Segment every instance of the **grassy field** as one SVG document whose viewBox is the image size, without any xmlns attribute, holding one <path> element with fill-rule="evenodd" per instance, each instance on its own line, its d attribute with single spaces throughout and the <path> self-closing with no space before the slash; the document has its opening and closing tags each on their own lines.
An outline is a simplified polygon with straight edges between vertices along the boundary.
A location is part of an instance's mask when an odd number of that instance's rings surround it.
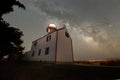
<svg viewBox="0 0 120 80">
<path fill-rule="evenodd" d="M 0 80 L 113 80 L 120 79 L 120 67 L 109 67 L 93 66 L 76 65 L 70 64 L 54 64 L 48 63 L 32 62 L 21 62 L 23 63 L 11 64 L 0 64 Z"/>
</svg>

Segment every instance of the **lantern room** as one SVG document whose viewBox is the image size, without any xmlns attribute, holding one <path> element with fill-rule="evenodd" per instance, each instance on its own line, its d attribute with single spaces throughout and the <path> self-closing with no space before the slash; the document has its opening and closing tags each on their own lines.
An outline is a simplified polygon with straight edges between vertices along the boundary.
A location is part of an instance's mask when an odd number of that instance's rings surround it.
<svg viewBox="0 0 120 80">
<path fill-rule="evenodd" d="M 56 26 L 54 25 L 56 24 L 49 24 L 47 28 L 46 29 L 47 32 L 49 33 L 57 30 Z"/>
</svg>

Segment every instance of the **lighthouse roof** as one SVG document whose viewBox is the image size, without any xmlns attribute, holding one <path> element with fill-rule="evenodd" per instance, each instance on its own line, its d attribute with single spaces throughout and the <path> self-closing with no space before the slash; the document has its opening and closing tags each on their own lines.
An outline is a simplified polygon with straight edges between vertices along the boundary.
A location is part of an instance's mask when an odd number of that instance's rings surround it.
<svg viewBox="0 0 120 80">
<path fill-rule="evenodd" d="M 49 24 L 48 27 L 51 27 L 56 28 L 55 24 Z"/>
</svg>

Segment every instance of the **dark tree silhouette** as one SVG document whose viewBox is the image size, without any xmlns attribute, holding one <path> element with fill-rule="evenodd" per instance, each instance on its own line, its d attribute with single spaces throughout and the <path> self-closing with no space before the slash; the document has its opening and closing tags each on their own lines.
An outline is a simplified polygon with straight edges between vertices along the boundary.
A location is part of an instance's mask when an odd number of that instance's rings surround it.
<svg viewBox="0 0 120 80">
<path fill-rule="evenodd" d="M 2 15 L 10 12 L 13 11 L 13 6 L 16 5 L 19 7 L 23 8 L 24 10 L 25 8 L 25 6 L 18 1 L 16 0 L 1 0 L 0 3 L 0 19 Z"/>
<path fill-rule="evenodd" d="M 4 57 L 2 56 L 9 55 L 9 58 L 8 59 L 10 60 L 12 55 L 17 54 L 21 54 L 24 48 L 20 45 L 24 42 L 23 41 L 21 38 L 23 35 L 22 30 L 21 32 L 18 28 L 10 27 L 9 23 L 5 21 L 4 20 L 2 17 L 3 15 L 13 11 L 13 6 L 15 5 L 21 8 L 25 9 L 25 6 L 18 1 L 16 0 L 1 0 L 0 3 L 0 60 Z"/>
</svg>

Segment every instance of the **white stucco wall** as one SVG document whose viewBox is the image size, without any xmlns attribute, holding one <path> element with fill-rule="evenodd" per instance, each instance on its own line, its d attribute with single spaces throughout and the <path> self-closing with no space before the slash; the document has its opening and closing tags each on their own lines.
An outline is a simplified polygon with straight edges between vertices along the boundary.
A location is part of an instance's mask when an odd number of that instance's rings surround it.
<svg viewBox="0 0 120 80">
<path fill-rule="evenodd" d="M 35 40 L 32 44 L 32 46 L 30 56 L 30 60 L 39 61 L 55 61 L 55 55 L 56 41 L 56 32 L 51 32 L 53 33 L 50 33 L 47 35 L 37 40 L 35 41 L 37 41 L 37 45 L 35 46 L 34 47 Z M 45 54 L 45 50 L 48 46 L 49 48 L 49 52 L 46 56 Z M 48 36 L 51 35 L 51 40 L 47 42 L 46 41 L 47 36 Z M 38 54 L 40 48 L 41 49 L 41 53 L 39 56 Z M 34 51 L 35 52 L 34 56 L 32 56 L 32 52 Z"/>
<path fill-rule="evenodd" d="M 73 60 L 73 55 L 72 44 L 72 40 L 70 36 L 69 37 L 69 38 L 65 36 L 65 32 L 67 31 L 65 27 L 64 29 L 59 30 L 58 33 L 57 45 L 57 49 L 56 60 L 58 62 L 72 62 Z"/>
<path fill-rule="evenodd" d="M 60 28 L 62 29 L 58 29 L 57 31 L 50 33 L 49 33 L 41 38 L 38 39 L 32 42 L 32 46 L 31 49 L 26 55 L 27 60 L 36 61 L 49 61 L 56 62 L 54 61 L 59 62 L 73 62 L 73 53 L 72 44 L 72 40 L 69 34 L 69 37 L 67 37 L 65 36 L 65 32 L 67 32 L 66 28 Z M 46 43 L 46 39 L 50 34 L 51 36 L 51 40 L 47 42 Z M 46 56 L 45 51 L 45 50 L 48 46 L 49 48 L 49 52 Z M 40 48 L 41 49 L 41 53 L 39 56 L 38 54 Z M 34 45 L 36 41 L 37 43 L 37 44 L 35 47 Z M 32 56 L 33 50 L 34 52 L 34 56 Z"/>
</svg>

